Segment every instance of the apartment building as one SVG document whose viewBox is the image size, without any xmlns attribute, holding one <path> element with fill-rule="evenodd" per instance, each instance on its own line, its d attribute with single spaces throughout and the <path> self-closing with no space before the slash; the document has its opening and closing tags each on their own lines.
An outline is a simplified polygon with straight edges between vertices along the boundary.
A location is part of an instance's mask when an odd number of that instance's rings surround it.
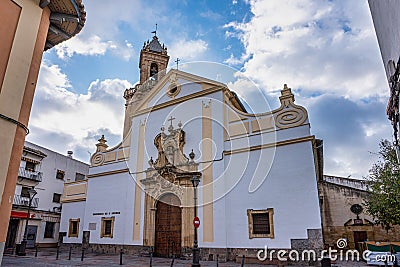
<svg viewBox="0 0 400 267">
<path fill-rule="evenodd" d="M 24 239 L 25 230 L 26 232 L 27 248 L 31 248 L 36 245 L 43 247 L 56 246 L 58 241 L 61 210 L 62 210 L 61 199 L 65 182 L 85 180 L 89 169 L 89 165 L 83 162 L 74 159 L 72 151 L 68 151 L 68 155 L 63 155 L 32 143 L 25 141 L 23 152 L 20 164 L 10 220 L 6 242 L 6 249 L 11 250 Z M 28 220 L 28 227 L 25 226 Z"/>
</svg>

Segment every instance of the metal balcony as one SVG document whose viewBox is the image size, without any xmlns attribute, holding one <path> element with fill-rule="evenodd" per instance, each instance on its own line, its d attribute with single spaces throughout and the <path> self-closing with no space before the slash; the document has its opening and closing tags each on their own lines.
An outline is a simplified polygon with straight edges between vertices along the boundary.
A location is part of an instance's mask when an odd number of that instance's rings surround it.
<svg viewBox="0 0 400 267">
<path fill-rule="evenodd" d="M 32 171 L 24 169 L 26 168 L 20 167 L 19 170 L 18 176 L 21 178 L 32 180 L 37 182 L 41 182 L 42 180 L 42 172 Z"/>
<path fill-rule="evenodd" d="M 20 195 L 14 195 L 14 198 L 13 205 L 28 207 L 29 207 L 29 197 L 25 197 Z M 39 203 L 39 198 L 33 198 L 31 205 L 31 208 L 37 208 Z"/>
</svg>

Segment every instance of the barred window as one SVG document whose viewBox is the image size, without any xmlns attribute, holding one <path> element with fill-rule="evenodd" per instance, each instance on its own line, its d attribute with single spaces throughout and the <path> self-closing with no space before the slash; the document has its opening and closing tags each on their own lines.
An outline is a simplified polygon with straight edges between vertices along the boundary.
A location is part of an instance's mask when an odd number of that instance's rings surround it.
<svg viewBox="0 0 400 267">
<path fill-rule="evenodd" d="M 255 238 L 274 238 L 273 219 L 273 210 L 274 209 L 270 208 L 268 209 L 260 210 L 256 210 L 248 209 L 247 211 L 249 227 L 248 226 L 249 233 L 249 237 L 250 239 Z"/>
<path fill-rule="evenodd" d="M 270 234 L 269 215 L 268 213 L 254 213 L 256 214 L 252 214 L 253 220 L 253 234 Z"/>
<path fill-rule="evenodd" d="M 104 217 L 102 218 L 101 227 L 101 234 L 100 236 L 101 238 L 106 237 L 113 238 L 113 233 L 114 223 L 115 217 L 110 217 L 106 218 Z"/>
</svg>

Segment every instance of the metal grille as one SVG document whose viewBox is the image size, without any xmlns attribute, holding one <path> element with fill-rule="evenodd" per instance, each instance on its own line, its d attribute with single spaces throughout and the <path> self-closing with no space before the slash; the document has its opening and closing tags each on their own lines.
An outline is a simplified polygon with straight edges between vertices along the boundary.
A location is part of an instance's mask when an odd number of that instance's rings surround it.
<svg viewBox="0 0 400 267">
<path fill-rule="evenodd" d="M 255 213 L 257 214 L 252 214 L 253 218 L 253 234 L 270 234 L 269 214 L 270 213 Z"/>
</svg>

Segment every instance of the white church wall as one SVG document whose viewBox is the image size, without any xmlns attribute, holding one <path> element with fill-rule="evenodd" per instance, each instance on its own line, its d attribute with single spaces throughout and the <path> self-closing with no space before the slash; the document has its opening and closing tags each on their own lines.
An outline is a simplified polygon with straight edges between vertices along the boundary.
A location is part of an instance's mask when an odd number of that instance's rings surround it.
<svg viewBox="0 0 400 267">
<path fill-rule="evenodd" d="M 201 84 L 194 83 L 190 81 L 180 78 L 179 77 L 177 82 L 181 85 L 181 89 L 179 93 L 175 98 L 176 99 L 193 94 L 202 90 L 202 88 Z M 147 106 L 150 107 L 163 103 L 171 101 L 172 98 L 167 95 L 167 91 L 170 85 L 170 84 L 169 80 L 158 93 L 149 101 Z"/>
<path fill-rule="evenodd" d="M 60 224 L 60 232 L 64 232 L 68 234 L 63 238 L 63 242 L 66 243 L 82 243 L 83 227 L 85 216 L 85 211 L 86 203 L 85 201 L 81 201 L 79 202 L 75 202 L 63 203 L 63 205 Z M 71 219 L 78 219 L 80 220 L 78 237 L 68 237 L 69 223 L 70 218 Z"/>
<path fill-rule="evenodd" d="M 171 122 L 167 120 L 172 116 L 174 118 L 173 123 L 175 129 L 180 120 L 183 124 L 182 128 L 186 133 L 186 143 L 184 147 L 184 152 L 187 156 L 193 148 L 195 155 L 195 162 L 201 162 L 204 160 L 201 153 L 203 105 L 208 105 L 211 99 L 212 117 L 212 137 L 213 145 L 212 154 L 214 159 L 221 159 L 224 148 L 224 116 L 222 98 L 222 92 L 217 92 L 206 96 L 189 100 L 180 104 L 153 111 L 149 114 L 140 115 L 132 119 L 132 148 L 129 163 L 130 169 L 134 172 L 138 169 L 137 165 L 138 159 L 138 144 L 140 123 L 146 119 L 145 139 L 144 164 L 144 169 L 148 168 L 148 161 L 151 156 L 155 160 L 158 155 L 157 149 L 154 145 L 154 139 L 161 131 L 160 129 L 163 124 L 165 128 L 164 132 L 168 132 L 168 127 Z M 220 229 L 225 225 L 225 220 L 223 211 L 225 207 L 224 201 L 222 200 L 214 205 L 214 223 Z M 226 242 L 225 235 L 220 231 L 218 237 L 215 235 L 213 243 L 206 243 L 210 247 L 223 246 Z M 216 178 L 222 175 L 224 167 L 224 161 L 213 164 L 213 176 Z M 201 207 L 199 210 L 199 217 L 203 218 Z M 201 188 L 198 194 L 201 202 Z M 198 235 L 202 235 L 202 230 L 200 227 Z M 144 208 L 144 199 L 142 202 L 142 211 Z M 219 185 L 223 191 L 224 184 Z M 142 217 L 142 223 L 143 225 L 143 215 Z M 201 163 L 199 168 L 202 168 Z"/>
<path fill-rule="evenodd" d="M 241 165 L 236 163 L 243 161 L 248 162 L 248 167 L 245 171 L 243 176 L 228 194 L 226 200 L 227 247 L 258 248 L 266 246 L 272 248 L 290 248 L 290 239 L 307 239 L 307 229 L 320 229 L 321 227 L 315 169 L 311 142 L 303 142 L 290 145 L 277 147 L 272 167 L 262 185 L 253 193 L 249 193 L 249 184 L 257 164 L 260 156 L 261 150 L 251 151 L 249 159 L 247 153 L 237 153 L 226 158 L 232 162 L 232 168 L 228 168 L 227 177 L 234 177 L 241 172 Z M 273 208 L 274 238 L 249 238 L 247 209 L 266 209 Z M 271 150 L 271 148 L 263 150 Z"/>
<path fill-rule="evenodd" d="M 297 127 L 280 130 L 275 131 L 275 130 L 270 131 L 266 131 L 249 135 L 245 135 L 237 137 L 235 136 L 230 136 L 230 140 L 227 141 L 225 145 L 225 149 L 228 150 L 240 149 L 263 144 L 272 144 L 272 143 L 301 138 L 310 136 L 310 124 L 306 124 Z"/>
<path fill-rule="evenodd" d="M 112 171 L 119 170 L 123 170 L 128 168 L 128 166 L 127 162 L 123 161 L 119 162 L 118 162 L 110 164 L 105 164 L 101 166 L 91 167 L 90 167 L 89 171 L 89 175 L 91 176 L 109 172 Z"/>
<path fill-rule="evenodd" d="M 173 123 L 174 128 L 178 128 L 177 124 L 181 121 L 183 125 L 182 127 L 186 134 L 186 143 L 184 147 L 184 152 L 187 156 L 193 148 L 196 157 L 201 156 L 200 149 L 200 145 L 202 130 L 202 102 L 212 99 L 217 103 L 221 101 L 222 95 L 221 91 L 200 98 L 192 99 L 180 104 L 153 111 L 149 114 L 143 114 L 132 118 L 132 134 L 131 138 L 132 148 L 129 163 L 129 167 L 134 171 L 137 167 L 137 155 L 139 131 L 140 122 L 146 119 L 144 163 L 144 168 L 148 167 L 147 161 L 153 156 L 154 161 L 158 155 L 157 149 L 154 145 L 154 139 L 161 131 L 160 129 L 164 124 L 165 132 L 168 132 L 168 127 L 171 122 L 167 120 L 172 116 L 174 118 Z M 221 115 L 224 112 L 219 111 Z M 220 121 L 223 121 L 222 116 Z M 221 143 L 223 145 L 223 138 Z M 195 159 L 197 162 L 198 158 Z"/>
<path fill-rule="evenodd" d="M 83 225 L 84 230 L 94 229 L 96 230 L 90 230 L 90 243 L 97 244 L 133 244 L 132 238 L 133 234 L 133 217 L 135 189 L 135 182 L 132 176 L 128 172 L 90 178 L 88 182 L 87 203 L 85 211 L 85 221 Z M 101 219 L 104 218 L 115 217 L 114 223 L 113 234 L 112 238 L 100 237 L 101 229 Z M 90 223 L 92 227 L 88 227 Z"/>
</svg>

